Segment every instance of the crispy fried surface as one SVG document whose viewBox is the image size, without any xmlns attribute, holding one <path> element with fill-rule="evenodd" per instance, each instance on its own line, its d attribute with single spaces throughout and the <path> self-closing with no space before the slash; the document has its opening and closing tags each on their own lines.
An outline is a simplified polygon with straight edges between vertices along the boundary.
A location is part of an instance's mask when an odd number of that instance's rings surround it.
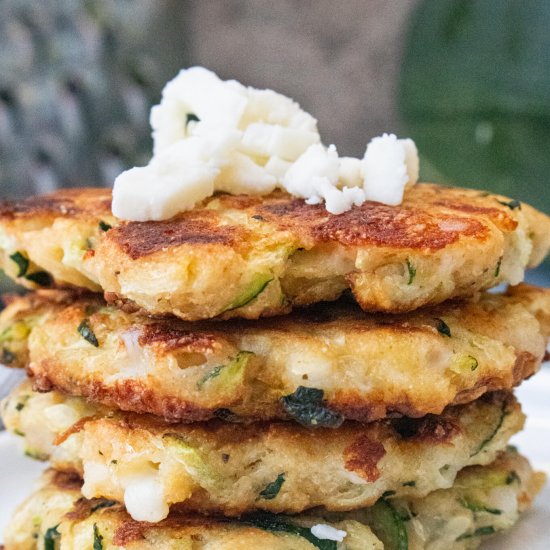
<svg viewBox="0 0 550 550">
<path fill-rule="evenodd" d="M 50 456 L 53 468 L 81 473 L 84 480 L 83 493 L 87 498 L 102 497 L 125 502 L 134 519 L 143 520 L 142 502 L 157 502 L 152 522 L 167 517 L 169 506 L 176 505 L 183 509 L 234 516 L 259 509 L 274 512 L 296 513 L 317 506 L 343 511 L 371 505 L 388 490 L 398 496 L 421 497 L 436 489 L 449 487 L 460 469 L 466 466 L 491 462 L 523 424 L 523 415 L 511 394 L 497 393 L 489 394 L 470 404 L 448 408 L 441 416 L 430 415 L 421 419 L 396 419 L 364 424 L 345 422 L 338 430 L 305 428 L 293 423 L 277 422 L 242 425 L 218 421 L 190 424 L 166 424 L 156 417 L 109 411 L 57 393 L 35 394 L 24 384 L 3 405 L 3 420 L 10 431 L 23 434 L 27 448 L 40 457 Z"/>
<path fill-rule="evenodd" d="M 289 418 L 285 398 L 302 386 L 322 390 L 325 407 L 350 419 L 368 421 L 399 414 L 416 417 L 429 413 L 439 414 L 448 404 L 468 402 L 488 391 L 510 389 L 537 370 L 544 354 L 550 314 L 550 291 L 521 285 L 509 296 L 485 294 L 475 303 L 447 303 L 434 308 L 396 316 L 366 314 L 351 304 L 339 303 L 298 310 L 288 316 L 251 322 L 234 320 L 222 323 L 187 323 L 176 320 L 153 319 L 119 310 L 90 295 L 70 299 L 66 293 L 45 303 L 42 298 L 30 296 L 14 301 L 0 316 L 0 334 L 6 334 L 0 346 L 14 358 L 14 364 L 26 364 L 37 388 L 45 390 L 55 387 L 67 393 L 128 411 L 150 413 L 175 421 L 207 420 L 228 409 L 245 420 Z M 97 347 L 83 337 L 78 328 L 85 319 L 97 340 Z M 451 336 L 439 331 L 445 325 Z"/>
<path fill-rule="evenodd" d="M 310 205 L 279 192 L 265 197 L 220 195 L 206 200 L 202 205 L 165 222 L 117 222 L 109 212 L 110 191 L 86 189 L 66 191 L 4 206 L 0 209 L 0 230 L 1 264 L 8 274 L 27 286 L 36 287 L 32 275 L 43 270 L 53 275 L 53 284 L 103 290 L 110 301 L 154 314 L 174 314 L 186 320 L 239 317 L 254 318 L 286 313 L 294 306 L 335 299 L 348 287 L 364 310 L 397 312 L 406 311 L 455 297 L 468 296 L 504 281 L 520 283 L 525 266 L 539 263 L 550 248 L 550 219 L 532 208 L 497 195 L 420 183 L 407 192 L 403 204 L 395 207 L 369 202 L 337 216 L 329 214 L 322 205 Z M 12 256 L 18 252 L 31 261 L 25 274 Z"/>
<path fill-rule="evenodd" d="M 311 526 L 318 524 L 329 525 L 345 532 L 346 536 L 338 548 L 342 550 L 383 550 L 384 544 L 373 532 L 377 532 L 375 508 L 350 513 L 332 514 L 320 511 L 294 517 L 263 515 L 246 516 L 236 521 L 174 513 L 167 519 L 157 524 L 138 522 L 131 519 L 120 505 L 106 500 L 87 500 L 81 497 L 79 484 L 54 471 L 49 471 L 43 477 L 41 487 L 18 508 L 7 532 L 6 550 L 36 550 L 40 548 L 48 529 L 58 525 L 60 550 L 93 550 L 94 541 L 100 537 L 103 550 L 123 547 L 132 550 L 148 550 L 178 547 L 196 550 L 240 550 L 245 547 L 272 550 L 312 550 L 319 547 L 311 537 Z M 460 472 L 453 487 L 435 492 L 423 498 L 392 499 L 378 504 L 378 510 L 388 508 L 399 513 L 395 529 L 401 529 L 401 536 L 408 541 L 408 547 L 417 550 L 446 548 L 450 550 L 474 549 L 491 533 L 508 529 L 518 521 L 520 513 L 528 507 L 540 488 L 544 476 L 533 471 L 526 460 L 516 453 L 506 452 L 489 466 L 467 468 Z M 491 512 L 468 509 L 474 501 Z M 509 505 L 501 511 L 504 496 Z M 323 548 L 336 549 L 335 544 Z"/>
</svg>

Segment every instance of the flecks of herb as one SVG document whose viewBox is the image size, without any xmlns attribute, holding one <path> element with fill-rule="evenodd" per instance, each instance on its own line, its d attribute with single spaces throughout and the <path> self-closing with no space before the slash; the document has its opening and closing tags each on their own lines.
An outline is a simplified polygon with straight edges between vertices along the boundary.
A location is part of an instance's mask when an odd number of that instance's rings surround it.
<svg viewBox="0 0 550 550">
<path fill-rule="evenodd" d="M 46 530 L 44 537 L 44 550 L 55 550 L 55 541 L 60 539 L 60 534 L 57 529 L 59 526 L 59 524 Z"/>
<path fill-rule="evenodd" d="M 320 539 L 314 536 L 309 528 L 301 527 L 288 522 L 289 521 L 274 514 L 266 513 L 256 513 L 256 514 L 245 516 L 241 520 L 242 523 L 268 531 L 273 532 L 282 532 L 291 534 L 302 537 L 312 544 L 317 550 L 337 550 L 337 542 L 325 539 Z"/>
<path fill-rule="evenodd" d="M 408 280 L 407 285 L 411 285 L 414 280 L 416 276 L 416 269 L 411 263 L 407 257 L 406 262 L 408 273 Z"/>
<path fill-rule="evenodd" d="M 102 220 L 100 220 L 98 225 L 101 231 L 106 232 L 113 228 L 112 227 L 111 225 L 107 223 Z"/>
<path fill-rule="evenodd" d="M 199 122 L 200 120 L 200 119 L 196 114 L 192 113 L 187 113 L 186 116 L 186 129 L 190 122 Z"/>
<path fill-rule="evenodd" d="M 506 206 L 512 210 L 517 209 L 521 209 L 521 202 L 516 199 L 512 199 L 509 201 L 502 201 L 498 200 L 497 202 L 498 202 L 503 205 Z"/>
<path fill-rule="evenodd" d="M 386 491 L 381 495 L 381 498 L 385 499 L 386 498 L 393 496 L 396 494 L 396 491 L 390 490 Z"/>
<path fill-rule="evenodd" d="M 281 398 L 282 405 L 288 415 L 301 424 L 305 426 L 331 427 L 336 428 L 342 425 L 344 419 L 343 416 L 327 408 L 323 398 L 324 394 L 323 390 L 309 387 L 299 386 L 294 393 L 288 395 Z"/>
<path fill-rule="evenodd" d="M 116 501 L 110 500 L 101 500 L 101 501 L 94 505 L 92 505 L 90 509 L 91 513 L 93 513 L 99 510 L 112 507 L 118 504 Z"/>
<path fill-rule="evenodd" d="M 472 533 L 465 533 L 459 536 L 455 541 L 460 541 L 462 540 L 479 536 L 482 536 L 494 534 L 497 530 L 492 526 L 485 526 L 477 529 Z"/>
<path fill-rule="evenodd" d="M 259 221 L 265 221 L 265 218 L 263 216 L 256 214 L 257 215 L 253 215 L 252 218 Z"/>
<path fill-rule="evenodd" d="M 506 484 L 509 485 L 515 482 L 519 482 L 521 481 L 518 475 L 515 471 L 510 471 L 512 472 L 509 472 L 506 478 Z"/>
<path fill-rule="evenodd" d="M 91 327 L 88 319 L 83 319 L 79 325 L 77 330 L 82 337 L 92 345 L 95 347 L 99 347 L 99 343 Z"/>
<path fill-rule="evenodd" d="M 263 490 L 259 494 L 259 498 L 267 500 L 271 500 L 275 498 L 278 494 L 282 486 L 285 481 L 285 473 L 280 473 L 274 481 L 267 484 Z"/>
<path fill-rule="evenodd" d="M 467 359 L 471 360 L 470 361 L 470 369 L 472 372 L 476 370 L 477 369 L 479 365 L 478 360 L 474 357 L 468 354 Z"/>
<path fill-rule="evenodd" d="M 443 320 L 439 318 L 435 318 L 437 331 L 441 334 L 448 337 L 451 337 L 451 332 L 450 328 Z"/>
<path fill-rule="evenodd" d="M 21 411 L 25 407 L 25 403 L 19 402 L 18 402 L 15 407 L 16 411 Z"/>
<path fill-rule="evenodd" d="M 111 460 L 110 464 L 115 465 L 119 464 L 118 463 L 118 461 L 116 460 Z"/>
<path fill-rule="evenodd" d="M 21 252 L 17 251 L 9 256 L 11 260 L 12 260 L 18 265 L 18 270 L 17 277 L 21 277 L 26 274 L 29 267 L 30 262 Z"/>
<path fill-rule="evenodd" d="M 44 271 L 40 271 L 25 275 L 26 279 L 40 286 L 51 286 L 52 282 L 52 278 L 50 274 Z"/>
<path fill-rule="evenodd" d="M 494 276 L 497 277 L 500 275 L 501 265 L 503 257 L 501 256 L 498 261 L 495 269 Z"/>
<path fill-rule="evenodd" d="M 25 433 L 18 429 L 14 429 L 14 434 L 18 435 L 19 436 L 24 437 L 25 435 Z"/>
<path fill-rule="evenodd" d="M 230 455 L 226 453 L 222 453 L 221 457 L 223 462 L 226 463 L 230 460 Z"/>
<path fill-rule="evenodd" d="M 2 348 L 2 350 L 0 356 L 0 363 L 6 365 L 11 365 L 16 359 L 16 355 L 12 352 L 6 348 Z"/>
<path fill-rule="evenodd" d="M 93 528 L 94 539 L 93 546 L 93 550 L 103 550 L 103 537 L 99 532 L 99 528 L 98 530 L 97 524 L 94 523 Z"/>
<path fill-rule="evenodd" d="M 416 481 L 412 480 L 414 481 L 408 481 L 403 483 L 402 486 L 407 487 L 415 487 L 416 485 Z"/>
</svg>

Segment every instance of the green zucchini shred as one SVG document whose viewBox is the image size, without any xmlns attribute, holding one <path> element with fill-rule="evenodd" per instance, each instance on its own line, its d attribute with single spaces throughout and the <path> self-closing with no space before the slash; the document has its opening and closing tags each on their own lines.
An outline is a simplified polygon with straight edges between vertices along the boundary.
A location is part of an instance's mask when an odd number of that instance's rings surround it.
<svg viewBox="0 0 550 550">
<path fill-rule="evenodd" d="M 383 542 L 385 550 L 408 550 L 408 536 L 404 520 L 394 507 L 394 506 L 381 497 L 369 511 L 370 521 L 370 525 L 375 535 Z"/>
<path fill-rule="evenodd" d="M 485 526 L 478 528 L 472 533 L 465 532 L 456 539 L 457 542 L 466 539 L 482 536 L 490 535 L 495 533 L 498 531 L 492 526 Z"/>
<path fill-rule="evenodd" d="M 249 286 L 245 291 L 223 309 L 221 313 L 243 307 L 247 305 L 255 299 L 265 290 L 268 285 L 275 278 L 270 274 L 257 276 L 257 277 Z"/>
<path fill-rule="evenodd" d="M 508 413 L 506 409 L 506 402 L 504 402 L 501 409 L 499 418 L 497 423 L 495 427 L 489 435 L 489 436 L 484 439 L 470 457 L 476 456 L 480 452 L 491 442 L 502 426 L 504 422 L 504 420 Z"/>
<path fill-rule="evenodd" d="M 411 263 L 409 259 L 407 257 L 406 262 L 408 273 L 408 280 L 407 285 L 411 285 L 414 280 L 416 276 L 416 269 Z"/>
<path fill-rule="evenodd" d="M 488 513 L 494 515 L 501 515 L 502 511 L 499 509 L 489 507 L 484 504 L 465 497 L 459 500 L 460 504 L 465 508 L 473 512 L 483 512 Z"/>
<path fill-rule="evenodd" d="M 216 366 L 203 376 L 197 383 L 197 389 L 201 390 L 206 383 L 219 377 L 219 382 L 228 382 L 237 378 L 242 372 L 249 360 L 254 354 L 253 352 L 245 351 L 240 351 L 237 355 L 226 364 Z"/>
</svg>

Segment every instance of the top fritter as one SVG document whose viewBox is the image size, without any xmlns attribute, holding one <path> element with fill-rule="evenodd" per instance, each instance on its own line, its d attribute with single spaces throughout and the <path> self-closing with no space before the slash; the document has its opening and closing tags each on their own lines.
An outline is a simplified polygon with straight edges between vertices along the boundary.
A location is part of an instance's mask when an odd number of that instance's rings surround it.
<svg viewBox="0 0 550 550">
<path fill-rule="evenodd" d="M 122 222 L 111 215 L 111 191 L 99 189 L 67 190 L 14 203 L 5 203 L 0 209 L 1 263 L 7 274 L 28 287 L 73 286 L 104 292 L 107 300 L 154 314 L 173 314 L 185 320 L 240 317 L 253 318 L 290 312 L 291 308 L 334 299 L 349 288 L 362 308 L 369 311 L 402 312 L 455 297 L 466 296 L 503 282 L 518 283 L 523 279 L 524 268 L 538 265 L 550 248 L 550 219 L 526 204 L 483 192 L 420 183 L 406 191 L 403 203 L 395 207 L 369 201 L 340 215 L 331 215 L 320 205 L 311 205 L 278 192 L 264 197 L 219 195 L 209 198 L 194 209 L 166 221 L 144 222 Z"/>
</svg>

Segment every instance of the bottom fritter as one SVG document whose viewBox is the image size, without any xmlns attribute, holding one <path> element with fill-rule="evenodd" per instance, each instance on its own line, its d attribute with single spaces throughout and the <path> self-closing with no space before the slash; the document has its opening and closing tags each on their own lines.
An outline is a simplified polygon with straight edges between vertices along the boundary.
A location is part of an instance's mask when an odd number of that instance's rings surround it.
<svg viewBox="0 0 550 550">
<path fill-rule="evenodd" d="M 348 511 L 372 505 L 388 491 L 397 497 L 420 498 L 435 490 L 451 487 L 458 471 L 467 466 L 490 464 L 506 446 L 511 436 L 522 428 L 524 416 L 511 393 L 490 393 L 470 404 L 448 408 L 439 416 L 429 415 L 421 419 L 394 419 L 365 424 L 347 422 L 337 429 L 323 428 L 312 429 L 286 422 L 260 423 L 243 425 L 220 421 L 194 424 L 168 424 L 156 417 L 112 411 L 54 391 L 46 394 L 35 394 L 26 383 L 15 391 L 5 403 L 2 412 L 7 429 L 25 438 L 28 453 L 44 459 L 49 457 L 54 469 L 76 473 L 84 478 L 83 494 L 88 498 L 102 497 L 123 502 L 134 520 L 156 522 L 168 517 L 169 509 L 235 516 L 259 510 L 275 513 L 297 513 L 320 506 L 333 511 Z"/>
<path fill-rule="evenodd" d="M 312 512 L 301 516 L 280 516 L 264 512 L 243 516 L 238 519 L 214 518 L 176 514 L 156 525 L 132 520 L 120 505 L 113 501 L 101 499 L 87 500 L 81 496 L 79 478 L 73 475 L 49 471 L 44 477 L 42 487 L 19 507 L 7 531 L 5 550 L 35 550 L 39 549 L 82 550 L 138 549 L 233 550 L 251 549 L 276 550 L 465 550 L 477 548 L 488 536 L 510 528 L 518 521 L 520 513 L 528 508 L 544 481 L 544 475 L 533 472 L 527 461 L 511 448 L 490 465 L 469 467 L 459 473 L 452 488 L 436 491 L 423 498 L 393 498 L 390 494 L 378 500 L 374 506 L 347 513 Z"/>
</svg>

